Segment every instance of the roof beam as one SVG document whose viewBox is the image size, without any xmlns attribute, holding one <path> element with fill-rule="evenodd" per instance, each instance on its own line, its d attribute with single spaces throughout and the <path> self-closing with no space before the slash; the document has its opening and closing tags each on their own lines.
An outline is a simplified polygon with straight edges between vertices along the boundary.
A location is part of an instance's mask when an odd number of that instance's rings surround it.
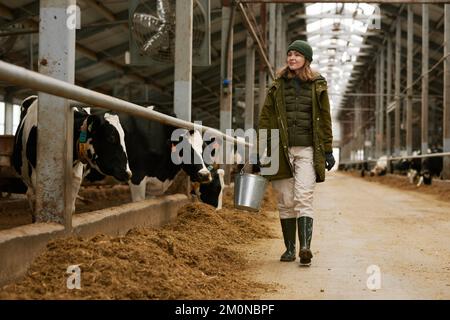
<svg viewBox="0 0 450 320">
<path fill-rule="evenodd" d="M 118 20 L 113 12 L 98 1 L 92 0 L 84 0 L 87 4 L 89 6 L 92 8 L 101 15 L 107 20 L 111 22 L 114 22 Z M 128 24 L 120 24 L 119 26 L 126 32 L 130 31 L 129 30 Z"/>
<path fill-rule="evenodd" d="M 238 0 L 239 2 L 246 3 L 281 3 L 279 4 L 295 3 L 299 4 L 300 3 L 311 3 L 311 0 Z M 406 2 L 425 3 L 445 3 L 448 1 L 444 0 L 422 0 L 424 1 L 406 0 L 368 0 L 363 2 L 368 3 L 402 3 Z M 353 3 L 356 1 L 352 0 L 341 0 L 338 2 L 343 3 Z M 321 0 L 323 1 L 318 1 L 321 2 L 332 2 L 332 0 Z"/>
<path fill-rule="evenodd" d="M 76 37 L 77 41 L 81 40 L 86 39 L 98 33 L 98 30 L 92 29 L 83 28 L 81 25 L 81 29 L 77 31 Z M 115 15 L 115 21 L 124 21 L 124 20 L 128 21 L 128 9 L 127 9 L 120 12 Z M 107 22 L 111 22 L 110 20 L 106 19 L 101 19 L 91 23 L 94 24 L 101 24 Z M 117 25 L 111 25 L 105 25 L 105 29 L 100 30 L 102 31 L 106 29 L 117 27 Z"/>
<path fill-rule="evenodd" d="M 163 87 L 168 85 L 172 82 L 173 74 L 173 66 L 168 66 L 168 67 L 155 74 L 151 74 L 151 78 L 160 80 L 158 81 Z M 246 39 L 245 35 L 246 31 L 243 27 L 240 32 L 234 34 L 235 39 L 242 37 L 243 40 L 235 43 L 233 48 L 235 55 L 239 54 L 245 54 L 245 50 L 240 51 L 245 48 L 245 43 Z M 99 78 L 103 75 L 97 77 L 99 81 L 93 82 L 97 85 L 100 85 L 115 79 L 114 77 L 109 79 L 105 78 Z M 210 70 L 216 66 L 220 65 L 220 60 L 218 60 L 206 69 L 203 68 L 201 69 L 204 74 L 208 72 L 204 70 Z M 110 52 L 108 48 L 105 52 Z M 105 80 L 102 82 L 100 81 L 101 79 Z M 196 73 L 194 69 L 194 75 Z M 113 57 L 115 56 L 110 56 Z"/>
<path fill-rule="evenodd" d="M 351 35 L 364 36 L 376 35 L 380 34 L 380 31 L 370 31 L 364 32 L 352 31 L 354 32 L 338 31 L 334 32 L 332 31 L 322 32 L 318 31 L 310 32 L 305 31 L 301 31 L 296 33 L 296 34 L 303 35 L 307 35 L 311 37 L 314 36 L 318 35 L 329 36 L 333 37 L 334 36 L 346 36 Z"/>
<path fill-rule="evenodd" d="M 151 89 L 156 91 L 161 94 L 167 96 L 168 94 L 164 87 L 163 87 L 151 80 L 133 72 L 129 67 L 125 67 L 114 61 L 102 59 L 103 56 L 98 54 L 94 51 L 76 42 L 76 51 L 81 54 L 95 62 L 100 63 L 106 66 L 111 68 L 130 79 L 132 81 L 136 81 L 147 84 Z M 92 79 L 86 82 L 87 84 L 91 83 L 96 85 L 97 88 L 101 83 L 97 76 L 96 79 Z M 38 22 L 31 20 L 33 27 L 38 27 Z M 39 5 L 36 6 L 39 7 Z"/>
<path fill-rule="evenodd" d="M 105 61 L 108 59 L 116 58 L 125 52 L 128 45 L 128 42 L 105 50 L 102 53 L 98 53 L 95 58 L 91 55 L 90 59 L 81 59 L 76 62 L 79 71 L 96 64 L 96 63 Z M 170 79 L 170 74 L 173 73 L 173 67 L 169 67 L 152 76 L 152 78 L 162 79 L 158 82 L 163 84 L 165 79 Z M 109 82 L 109 80 L 114 79 L 114 77 L 109 79 L 105 76 L 100 75 L 89 83 L 96 86 Z M 237 23 L 234 28 L 236 37 L 243 35 L 246 30 L 242 23 Z M 214 42 L 220 42 L 220 37 L 221 31 L 219 29 L 211 34 L 211 40 L 213 46 L 218 44 Z M 290 6 L 286 6 L 286 14 L 297 11 L 299 6 L 293 5 Z M 290 29 L 298 27 L 304 26 L 304 22 L 300 22 L 297 20 L 288 26 Z M 125 18 L 125 14 L 128 15 L 128 11 L 122 11 L 116 15 L 116 18 Z M 237 47 L 236 44 L 234 50 L 239 50 L 240 46 L 245 44 L 245 41 L 241 41 Z M 109 16 L 109 19 L 112 19 L 112 16 L 105 12 L 105 16 Z M 89 36 L 89 33 L 85 33 L 81 38 Z M 107 72 L 109 75 L 118 74 L 118 73 Z M 206 89 L 207 87 L 203 82 L 203 85 Z M 86 56 L 90 52 L 85 52 Z M 218 20 L 220 20 L 220 16 L 218 16 Z M 215 23 L 215 20 L 210 23 Z M 121 52 L 122 48 L 124 52 Z"/>
<path fill-rule="evenodd" d="M 322 13 L 320 14 L 310 15 L 304 14 L 300 14 L 296 16 L 297 18 L 304 19 L 312 20 L 313 21 L 323 19 L 352 19 L 356 21 L 366 21 L 370 19 L 382 19 L 386 17 L 382 15 L 361 16 L 363 15 L 358 16 L 354 16 L 350 14 L 341 14 L 343 15 L 338 14 Z"/>
<path fill-rule="evenodd" d="M 129 46 L 128 42 L 126 42 L 102 51 L 97 54 L 95 61 L 94 59 L 82 58 L 76 61 L 76 70 L 79 71 L 84 70 L 82 69 L 88 68 L 94 65 L 99 61 L 107 60 L 116 58 L 124 54 L 124 53 L 129 47 Z"/>
<path fill-rule="evenodd" d="M 406 39 L 406 31 L 403 33 L 403 23 L 405 23 L 405 31 L 406 29 L 406 16 L 403 16 L 402 13 L 405 9 L 405 5 L 403 3 L 400 7 L 387 4 L 384 4 L 380 7 L 382 12 L 388 12 L 387 16 L 392 15 L 391 19 L 390 24 L 382 21 L 382 28 L 388 35 L 392 32 L 395 25 L 396 17 L 401 16 L 404 21 L 402 21 L 402 39 L 401 44 L 405 43 L 404 39 Z M 439 42 L 431 41 L 432 37 L 430 37 L 430 54 L 433 53 L 435 57 L 442 57 L 442 46 Z M 384 37 L 380 39 L 377 37 L 373 36 L 366 39 L 366 41 L 371 41 L 378 42 L 379 47 L 384 45 L 386 38 Z M 437 31 L 442 23 L 443 18 L 441 17 L 438 21 L 434 22 L 430 22 L 430 30 Z M 422 40 L 421 37 L 414 35 L 414 43 L 421 47 Z M 422 20 L 421 16 L 414 15 L 414 21 L 417 22 Z M 434 65 L 437 61 L 430 56 L 430 63 Z M 417 58 L 413 60 L 419 65 L 421 65 L 421 60 Z M 433 77 L 433 80 L 439 82 L 438 78 L 436 76 L 437 72 Z M 420 28 L 422 24 L 415 23 L 416 28 Z M 435 89 L 430 86 L 430 89 L 439 94 L 438 90 L 434 91 Z M 353 84 L 352 86 L 348 86 L 347 91 L 353 88 L 354 86 Z M 344 98 L 341 103 L 345 103 L 347 98 Z M 374 56 L 376 56 L 378 50 L 375 49 Z M 407 57 L 403 53 L 402 58 Z M 404 47 L 402 44 L 402 50 L 404 52 Z M 359 79 L 361 77 L 358 77 L 358 83 L 360 82 Z M 372 61 L 366 63 L 374 63 Z M 361 60 L 362 58 L 357 59 Z M 403 37 L 404 33 L 405 37 Z"/>
<path fill-rule="evenodd" d="M 401 17 L 402 23 L 402 33 L 406 33 L 407 29 L 407 21 L 406 10 L 399 11 L 395 9 L 398 8 L 391 5 L 385 4 L 381 7 L 381 12 L 385 11 L 387 12 L 386 17 L 391 20 L 390 24 L 382 20 L 382 25 L 389 25 L 387 30 L 388 34 L 393 32 L 394 25 L 395 27 L 395 20 L 399 17 Z M 413 16 L 414 24 L 414 28 L 418 30 L 417 35 L 421 36 L 420 30 L 421 32 L 421 26 L 422 16 L 414 14 Z M 434 22 L 435 21 L 430 21 L 430 32 L 438 32 L 443 22 L 442 16 L 438 21 Z M 433 43 L 437 45 L 441 45 L 441 41 L 436 41 L 430 37 L 430 44 Z M 416 33 L 414 33 L 414 42 L 421 43 L 421 37 L 419 42 L 415 40 L 417 40 Z M 404 15 L 402 11 L 406 12 Z"/>
<path fill-rule="evenodd" d="M 8 12 L 8 11 L 12 14 L 12 18 L 11 21 L 6 22 L 0 25 L 0 29 L 4 29 L 13 24 L 15 24 L 26 20 L 32 17 L 40 15 L 39 14 L 39 1 L 35 1 L 31 3 L 14 9 L 10 9 L 10 8 L 3 4 L 2 7 L 3 7 L 3 11 Z"/>
<path fill-rule="evenodd" d="M 2 4 L 0 4 L 0 16 L 5 18 L 9 20 L 13 20 L 14 19 L 14 15 L 12 11 L 7 7 Z"/>
</svg>

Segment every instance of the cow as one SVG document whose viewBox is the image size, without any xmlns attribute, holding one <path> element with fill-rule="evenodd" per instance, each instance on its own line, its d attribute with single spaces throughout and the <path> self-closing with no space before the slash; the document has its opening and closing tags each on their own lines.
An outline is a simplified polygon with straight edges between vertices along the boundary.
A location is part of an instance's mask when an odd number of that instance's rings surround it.
<svg viewBox="0 0 450 320">
<path fill-rule="evenodd" d="M 429 157 L 422 159 L 413 159 L 417 161 L 415 161 L 410 174 L 415 179 L 418 175 L 418 180 L 417 185 L 419 186 L 423 183 L 426 185 L 431 185 L 433 176 L 437 177 L 441 177 L 442 172 L 443 168 L 443 157 L 441 156 Z M 438 148 L 428 149 L 428 154 L 441 153 L 442 149 Z"/>
<path fill-rule="evenodd" d="M 218 210 L 222 209 L 223 201 L 223 191 L 225 186 L 224 179 L 225 171 L 221 169 L 215 167 L 208 166 L 209 171 L 210 170 L 212 178 L 212 182 L 201 184 L 197 182 L 192 183 L 191 189 L 191 194 L 194 195 L 203 202 L 210 205 L 214 206 Z"/>
<path fill-rule="evenodd" d="M 437 177 L 442 178 L 443 164 L 443 158 L 442 156 L 439 156 L 435 157 L 429 157 L 424 159 L 422 163 L 422 166 L 421 175 L 423 179 L 424 184 L 429 185 L 431 185 L 433 176 Z M 443 153 L 442 149 L 438 148 L 433 148 L 430 153 Z"/>
<path fill-rule="evenodd" d="M 185 171 L 192 181 L 202 184 L 207 184 L 212 182 L 212 176 L 205 164 L 202 157 L 203 144 L 203 140 L 199 131 L 195 130 L 190 131 L 182 129 L 184 133 L 179 136 L 177 141 L 172 141 L 172 135 L 177 128 L 173 126 L 123 113 L 116 113 L 124 132 L 126 149 L 132 176 L 129 182 L 132 200 L 134 202 L 141 201 L 145 199 L 146 186 L 148 179 L 156 179 L 163 184 L 165 188 L 169 187 L 177 174 L 181 170 Z M 158 107 L 149 106 L 149 109 L 175 117 L 177 117 L 172 111 Z M 188 156 L 184 155 L 178 148 L 181 142 L 188 146 Z M 92 109 L 91 114 L 103 114 L 104 110 Z M 183 160 L 178 157 L 186 158 L 189 157 L 188 161 L 180 161 L 174 162 L 173 159 Z"/>
<path fill-rule="evenodd" d="M 401 163 L 403 164 L 407 171 L 407 176 L 410 183 L 413 184 L 417 183 L 417 185 L 418 186 L 420 186 L 422 182 L 421 176 L 422 160 L 419 158 L 414 158 L 410 159 L 402 159 Z M 421 150 L 416 150 L 418 151 L 413 151 L 412 155 L 417 156 L 421 154 Z M 419 180 L 418 184 L 417 182 Z"/>
<path fill-rule="evenodd" d="M 382 156 L 377 160 L 376 164 L 372 170 L 370 172 L 370 176 L 382 176 L 386 175 L 387 171 L 388 159 L 386 155 L 383 156 Z"/>
<path fill-rule="evenodd" d="M 365 177 L 365 173 L 370 171 L 369 168 L 369 166 L 368 161 L 364 161 L 362 162 L 357 165 L 358 169 L 359 171 L 360 169 L 360 175 L 361 177 Z"/>
<path fill-rule="evenodd" d="M 222 209 L 223 199 L 223 192 L 225 185 L 224 179 L 225 171 L 219 168 L 218 160 L 221 152 L 221 139 L 214 136 L 212 136 L 203 140 L 202 149 L 203 154 L 202 156 L 208 169 L 211 173 L 212 182 L 201 184 L 197 182 L 193 182 L 191 185 L 191 195 L 195 196 L 204 203 L 214 206 L 218 210 Z"/>
<path fill-rule="evenodd" d="M 393 165 L 391 167 L 391 172 L 389 173 L 394 174 L 407 175 L 412 165 L 411 161 L 407 159 L 399 159 L 401 160 L 393 161 Z"/>
<path fill-rule="evenodd" d="M 124 140 L 124 133 L 117 116 L 106 112 L 103 116 L 91 115 L 81 108 L 74 108 L 73 142 L 72 207 L 73 212 L 75 208 L 75 202 L 83 176 L 83 171 L 86 166 L 94 168 L 105 175 L 110 175 L 121 181 L 126 181 L 132 176 L 128 163 Z M 16 131 L 12 159 L 13 166 L 15 170 L 27 186 L 27 196 L 32 213 L 32 221 L 36 222 L 35 208 L 36 172 L 37 150 L 37 119 L 38 97 L 34 95 L 27 98 L 21 103 L 21 110 L 20 121 Z M 83 138 L 80 144 L 80 136 Z"/>
<path fill-rule="evenodd" d="M 443 167 L 443 158 L 438 156 L 439 157 L 416 158 L 408 159 L 403 159 L 396 165 L 396 169 L 401 172 L 407 172 L 407 176 L 410 183 L 419 186 L 423 183 L 426 185 L 431 185 L 433 176 L 440 177 Z M 439 153 L 443 150 L 439 148 L 433 148 L 428 150 L 427 154 Z M 414 151 L 413 156 L 421 155 L 421 151 Z"/>
<path fill-rule="evenodd" d="M 400 160 L 394 161 L 391 167 L 391 173 L 393 173 L 402 175 L 406 175 L 408 180 L 411 184 L 415 184 L 418 180 L 421 172 L 421 158 L 401 158 Z M 417 156 L 421 154 L 421 150 L 415 150 L 412 152 L 412 156 Z"/>
</svg>

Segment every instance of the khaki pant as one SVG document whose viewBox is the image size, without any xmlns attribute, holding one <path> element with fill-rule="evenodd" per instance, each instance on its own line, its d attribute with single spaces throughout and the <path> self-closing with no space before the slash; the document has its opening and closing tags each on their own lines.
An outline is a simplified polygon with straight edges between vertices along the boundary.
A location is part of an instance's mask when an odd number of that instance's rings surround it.
<svg viewBox="0 0 450 320">
<path fill-rule="evenodd" d="M 272 188 L 276 191 L 278 200 L 278 208 L 280 216 L 280 219 L 297 218 L 304 216 L 313 218 L 313 194 L 316 181 L 316 176 L 313 163 L 313 147 L 295 147 L 289 147 L 289 153 L 290 161 L 294 169 L 294 178 L 276 180 L 272 181 Z"/>
</svg>

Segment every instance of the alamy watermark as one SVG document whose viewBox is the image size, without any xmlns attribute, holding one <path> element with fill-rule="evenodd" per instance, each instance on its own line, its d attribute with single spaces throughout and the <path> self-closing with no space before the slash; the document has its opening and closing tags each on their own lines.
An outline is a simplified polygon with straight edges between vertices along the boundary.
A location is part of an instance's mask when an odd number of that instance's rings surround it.
<svg viewBox="0 0 450 320">
<path fill-rule="evenodd" d="M 257 130 L 251 129 L 244 130 L 242 129 L 227 129 L 225 134 L 241 142 L 248 142 L 250 146 L 234 141 L 230 139 L 226 139 L 212 130 L 207 129 L 201 135 L 202 129 L 201 122 L 195 122 L 193 132 L 186 129 L 175 129 L 171 135 L 172 147 L 171 160 L 175 165 L 186 164 L 198 164 L 205 163 L 206 165 L 217 164 L 260 164 L 261 175 L 272 175 L 278 173 L 279 163 L 279 149 L 280 145 L 279 130 L 275 129 L 268 130 L 264 129 Z M 193 156 L 193 153 L 198 153 L 198 157 Z"/>
<path fill-rule="evenodd" d="M 371 265 L 367 267 L 366 272 L 366 273 L 371 275 L 367 278 L 366 285 L 369 290 L 376 290 L 381 289 L 381 270 L 379 266 L 377 265 Z"/>
<path fill-rule="evenodd" d="M 81 289 L 81 270 L 79 266 L 80 265 L 71 265 L 67 267 L 66 273 L 70 275 L 69 276 L 66 281 L 66 285 L 69 290 L 77 289 Z"/>
<path fill-rule="evenodd" d="M 66 21 L 66 25 L 69 30 L 80 29 L 81 27 L 81 14 L 80 7 L 77 5 L 71 5 L 67 7 L 66 12 L 68 16 Z"/>
</svg>

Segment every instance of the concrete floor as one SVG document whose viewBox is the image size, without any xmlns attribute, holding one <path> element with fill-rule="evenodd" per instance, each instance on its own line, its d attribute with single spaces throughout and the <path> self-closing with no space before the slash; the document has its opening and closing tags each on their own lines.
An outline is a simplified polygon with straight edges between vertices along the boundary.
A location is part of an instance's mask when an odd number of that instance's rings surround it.
<svg viewBox="0 0 450 320">
<path fill-rule="evenodd" d="M 432 196 L 409 191 L 404 191 L 335 172 L 327 175 L 327 182 L 316 185 L 315 200 L 315 220 L 312 247 L 314 256 L 311 268 L 299 267 L 298 262 L 283 263 L 278 260 L 284 248 L 278 219 L 274 219 L 272 225 L 276 233 L 280 235 L 280 239 L 261 240 L 248 250 L 252 266 L 249 275 L 259 282 L 277 284 L 278 290 L 264 294 L 260 299 L 450 299 L 450 203 L 438 201 Z M 376 271 L 377 267 L 380 272 L 378 277 Z M 279 213 L 274 212 L 274 218 Z"/>
</svg>

